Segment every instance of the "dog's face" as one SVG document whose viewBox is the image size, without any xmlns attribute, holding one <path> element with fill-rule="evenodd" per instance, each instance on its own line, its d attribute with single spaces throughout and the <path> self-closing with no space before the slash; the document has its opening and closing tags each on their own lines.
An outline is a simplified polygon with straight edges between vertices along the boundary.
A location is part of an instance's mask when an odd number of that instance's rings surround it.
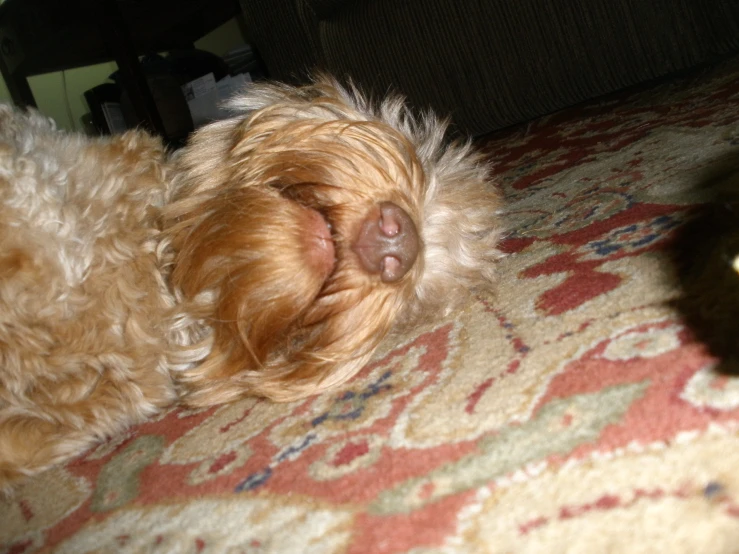
<svg viewBox="0 0 739 554">
<path fill-rule="evenodd" d="M 206 359 L 181 375 L 186 401 L 193 405 L 218 404 L 247 393 L 287 401 L 310 395 L 347 380 L 364 365 L 390 328 L 453 305 L 462 292 L 490 283 L 498 233 L 498 200 L 483 163 L 465 144 L 442 148 L 443 126 L 430 116 L 421 123 L 413 122 L 400 100 L 390 99 L 374 111 L 359 95 L 343 90 L 327 79 L 308 87 L 258 86 L 232 103 L 237 117 L 202 128 L 178 158 L 177 196 L 165 214 L 165 227 L 176 256 L 171 283 L 181 293 L 188 318 L 201 320 L 211 330 L 194 356 L 207 352 Z"/>
</svg>

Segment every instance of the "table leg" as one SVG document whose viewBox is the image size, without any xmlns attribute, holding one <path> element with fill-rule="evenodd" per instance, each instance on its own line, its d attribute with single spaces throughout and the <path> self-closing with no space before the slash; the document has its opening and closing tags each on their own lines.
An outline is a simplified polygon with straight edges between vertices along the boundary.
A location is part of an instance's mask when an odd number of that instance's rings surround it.
<svg viewBox="0 0 739 554">
<path fill-rule="evenodd" d="M 17 71 L 11 72 L 8 68 L 7 64 L 1 52 L 0 55 L 0 70 L 11 97 L 14 104 L 20 107 L 25 107 L 29 106 L 36 107 L 36 103 L 26 76 Z M 0 48 L 5 48 L 7 44 L 1 44 Z"/>
</svg>

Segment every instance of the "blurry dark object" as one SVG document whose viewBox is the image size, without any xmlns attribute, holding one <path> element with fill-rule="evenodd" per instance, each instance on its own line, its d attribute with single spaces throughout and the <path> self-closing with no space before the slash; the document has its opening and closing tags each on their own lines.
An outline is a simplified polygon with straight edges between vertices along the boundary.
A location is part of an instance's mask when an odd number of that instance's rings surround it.
<svg viewBox="0 0 739 554">
<path fill-rule="evenodd" d="M 702 206 L 691 221 L 681 229 L 673 248 L 680 282 L 683 290 L 677 306 L 698 340 L 706 344 L 713 354 L 720 358 L 719 369 L 728 373 L 736 373 L 739 369 L 739 273 L 737 265 L 739 258 L 739 173 L 729 180 L 714 202 Z"/>
<path fill-rule="evenodd" d="M 230 74 L 229 67 L 223 59 L 213 53 L 192 48 L 194 49 L 176 50 L 170 52 L 164 57 L 154 55 L 145 57 L 142 62 L 145 72 L 150 69 L 146 66 L 150 64 L 152 69 L 156 66 L 157 62 L 161 64 L 159 73 L 167 72 L 177 78 L 181 85 L 212 72 L 216 81 L 218 81 Z"/>
<path fill-rule="evenodd" d="M 229 69 L 231 75 L 234 76 L 243 73 L 249 73 L 252 79 L 256 81 L 266 78 L 267 73 L 262 60 L 258 53 L 252 45 L 248 44 L 242 46 L 231 50 L 225 54 L 223 58 Z"/>
<path fill-rule="evenodd" d="M 121 93 L 121 89 L 117 84 L 111 83 L 104 83 L 84 92 L 84 96 L 90 110 L 91 122 L 96 133 L 100 135 L 109 135 L 117 130 L 112 128 L 111 123 L 106 115 L 106 106 L 116 105 L 120 111 Z"/>
<path fill-rule="evenodd" d="M 162 122 L 164 133 L 170 143 L 176 146 L 182 145 L 193 128 L 192 119 L 185 99 L 180 87 L 180 82 L 175 76 L 167 74 L 154 74 L 147 75 L 146 80 L 151 94 Z M 124 118 L 129 124 L 138 120 L 137 116 L 129 94 L 124 90 L 121 96 L 121 106 Z"/>
<path fill-rule="evenodd" d="M 92 136 L 96 134 L 100 134 L 93 121 L 92 115 L 89 111 L 80 116 L 79 121 L 82 132 L 88 136 Z"/>
</svg>

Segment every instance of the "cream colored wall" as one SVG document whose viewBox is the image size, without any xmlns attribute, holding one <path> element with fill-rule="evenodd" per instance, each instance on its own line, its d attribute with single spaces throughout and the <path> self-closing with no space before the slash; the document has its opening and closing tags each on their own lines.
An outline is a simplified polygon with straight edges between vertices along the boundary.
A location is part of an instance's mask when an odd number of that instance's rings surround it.
<svg viewBox="0 0 739 554">
<path fill-rule="evenodd" d="M 41 112 L 53 118 L 60 127 L 71 130 L 81 129 L 80 117 L 89 110 L 83 95 L 84 91 L 108 80 L 108 76 L 118 69 L 115 63 L 107 63 L 98 65 L 30 77 L 29 82 L 38 107 Z"/>
<path fill-rule="evenodd" d="M 6 86 L 2 78 L 0 76 L 0 102 L 9 102 L 10 100 L 10 96 Z"/>
<path fill-rule="evenodd" d="M 83 95 L 85 91 L 108 80 L 108 76 L 117 70 L 116 63 L 109 63 L 35 76 L 29 78 L 29 83 L 40 111 L 55 120 L 60 127 L 71 130 L 83 128 L 79 119 L 89 110 Z M 229 50 L 245 43 L 237 21 L 233 19 L 215 30 L 195 43 L 196 47 L 222 56 Z M 10 96 L 6 86 L 0 77 L 0 101 L 10 102 Z"/>
</svg>

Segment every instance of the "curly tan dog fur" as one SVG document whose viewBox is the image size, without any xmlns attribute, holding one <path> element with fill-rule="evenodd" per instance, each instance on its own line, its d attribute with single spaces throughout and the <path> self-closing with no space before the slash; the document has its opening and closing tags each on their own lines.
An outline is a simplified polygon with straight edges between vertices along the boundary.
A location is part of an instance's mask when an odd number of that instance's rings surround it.
<svg viewBox="0 0 739 554">
<path fill-rule="evenodd" d="M 158 140 L 138 131 L 99 140 L 58 132 L 43 116 L 0 108 L 0 487 L 78 454 L 101 439 L 149 417 L 178 400 L 192 406 L 211 406 L 251 393 L 279 401 L 295 400 L 343 383 L 360 369 L 389 331 L 450 310 L 474 288 L 490 286 L 497 252 L 499 202 L 481 158 L 466 144 L 443 145 L 444 125 L 429 115 L 414 121 L 400 99 L 390 98 L 375 109 L 360 95 L 323 78 L 310 87 L 296 88 L 272 84 L 256 86 L 232 102 L 235 117 L 203 127 L 183 150 L 170 157 Z"/>
</svg>

